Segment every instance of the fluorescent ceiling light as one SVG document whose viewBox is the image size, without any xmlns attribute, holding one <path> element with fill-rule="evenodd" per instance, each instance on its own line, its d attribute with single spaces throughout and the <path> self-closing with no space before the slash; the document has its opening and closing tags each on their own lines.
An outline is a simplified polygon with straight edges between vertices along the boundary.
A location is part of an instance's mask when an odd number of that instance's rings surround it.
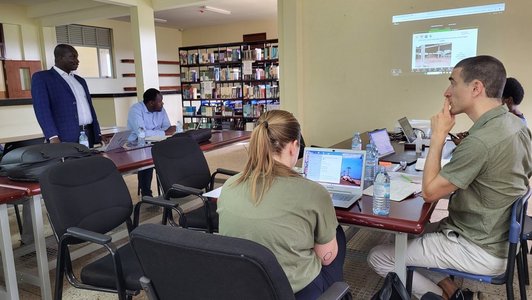
<svg viewBox="0 0 532 300">
<path fill-rule="evenodd" d="M 228 15 L 231 14 L 231 11 L 214 7 L 210 6 L 201 6 L 200 9 L 201 12 L 206 11 Z"/>
<path fill-rule="evenodd" d="M 154 22 L 159 23 L 167 23 L 167 20 L 165 19 L 158 18 L 154 18 Z"/>
<path fill-rule="evenodd" d="M 505 3 L 498 3 L 494 4 L 485 5 L 477 6 L 459 8 L 439 10 L 433 11 L 416 13 L 393 16 L 392 19 L 392 23 L 396 24 L 396 23 L 412 21 L 424 20 L 431 19 L 447 17 L 452 17 L 470 15 L 476 14 L 493 13 L 500 13 L 505 11 Z"/>
</svg>

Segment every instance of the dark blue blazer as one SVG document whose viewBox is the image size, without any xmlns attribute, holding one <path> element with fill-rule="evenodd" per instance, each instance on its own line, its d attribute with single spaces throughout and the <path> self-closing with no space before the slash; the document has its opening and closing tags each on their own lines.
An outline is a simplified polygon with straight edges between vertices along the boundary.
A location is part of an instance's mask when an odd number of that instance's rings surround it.
<svg viewBox="0 0 532 300">
<path fill-rule="evenodd" d="M 32 77 L 31 91 L 34 110 L 38 121 L 47 140 L 51 137 L 57 135 L 62 142 L 78 142 L 80 132 L 79 127 L 79 121 L 75 96 L 67 82 L 61 76 L 57 71 L 52 68 L 51 69 L 35 73 Z M 75 74 L 76 78 L 84 88 L 90 109 L 93 121 L 94 141 L 100 143 L 100 129 L 87 85 L 85 80 Z"/>
</svg>

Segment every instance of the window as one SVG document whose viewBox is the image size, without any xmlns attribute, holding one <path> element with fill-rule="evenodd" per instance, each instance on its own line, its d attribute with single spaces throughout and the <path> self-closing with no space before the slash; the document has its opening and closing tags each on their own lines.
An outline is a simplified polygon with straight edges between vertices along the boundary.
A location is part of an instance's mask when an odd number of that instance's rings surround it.
<svg viewBox="0 0 532 300">
<path fill-rule="evenodd" d="M 84 77 L 103 78 L 109 78 L 113 77 L 112 54 L 112 30 L 108 28 L 104 28 L 80 25 L 64 25 L 56 27 L 56 32 L 57 42 L 72 45 L 78 51 L 80 62 L 78 69 L 78 74 Z"/>
</svg>

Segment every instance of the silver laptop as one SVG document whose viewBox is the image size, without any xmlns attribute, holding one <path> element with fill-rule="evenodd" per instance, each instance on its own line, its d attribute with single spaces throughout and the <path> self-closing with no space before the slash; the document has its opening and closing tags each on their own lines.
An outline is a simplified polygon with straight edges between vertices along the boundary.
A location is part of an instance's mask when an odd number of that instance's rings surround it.
<svg viewBox="0 0 532 300">
<path fill-rule="evenodd" d="M 413 128 L 407 117 L 404 117 L 400 119 L 399 118 L 398 122 L 405 136 L 408 143 L 414 143 L 415 139 L 417 138 Z"/>
<path fill-rule="evenodd" d="M 340 149 L 305 147 L 303 161 L 303 173 L 306 178 L 319 183 L 327 189 L 331 195 L 332 201 L 335 207 L 345 208 L 349 207 L 361 198 L 363 189 L 364 168 L 365 162 L 366 152 L 353 150 Z"/>
<path fill-rule="evenodd" d="M 95 148 L 95 150 L 106 152 L 116 149 L 120 148 L 125 144 L 128 142 L 128 138 L 131 133 L 131 130 L 125 130 L 127 131 L 116 132 L 110 140 L 109 143 L 101 147 Z"/>
<path fill-rule="evenodd" d="M 413 152 L 409 152 L 395 153 L 395 149 L 391 143 L 390 137 L 386 129 L 379 129 L 369 132 L 368 133 L 369 139 L 374 143 L 377 148 L 379 155 L 379 160 L 388 162 L 397 163 L 404 161 L 409 165 L 414 164 L 417 160 L 417 155 Z"/>
</svg>

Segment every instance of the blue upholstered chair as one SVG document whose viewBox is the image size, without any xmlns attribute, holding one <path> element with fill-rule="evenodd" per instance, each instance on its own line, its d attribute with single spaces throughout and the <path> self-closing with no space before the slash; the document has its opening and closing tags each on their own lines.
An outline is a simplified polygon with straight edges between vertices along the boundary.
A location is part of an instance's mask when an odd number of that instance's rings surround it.
<svg viewBox="0 0 532 300">
<path fill-rule="evenodd" d="M 509 250 L 506 271 L 502 274 L 496 276 L 492 276 L 462 272 L 452 269 L 424 268 L 432 271 L 446 274 L 452 277 L 455 276 L 487 283 L 501 285 L 506 283 L 507 299 L 514 299 L 513 288 L 513 279 L 516 262 L 518 267 L 518 275 L 521 299 L 526 299 L 524 262 L 519 247 L 523 231 L 523 222 L 526 215 L 527 202 L 531 195 L 530 187 L 525 194 L 517 199 L 512 206 L 511 213 L 511 219 L 509 233 Z M 413 275 L 414 269 L 423 267 L 409 266 L 407 276 L 407 290 L 411 293 Z"/>
</svg>

